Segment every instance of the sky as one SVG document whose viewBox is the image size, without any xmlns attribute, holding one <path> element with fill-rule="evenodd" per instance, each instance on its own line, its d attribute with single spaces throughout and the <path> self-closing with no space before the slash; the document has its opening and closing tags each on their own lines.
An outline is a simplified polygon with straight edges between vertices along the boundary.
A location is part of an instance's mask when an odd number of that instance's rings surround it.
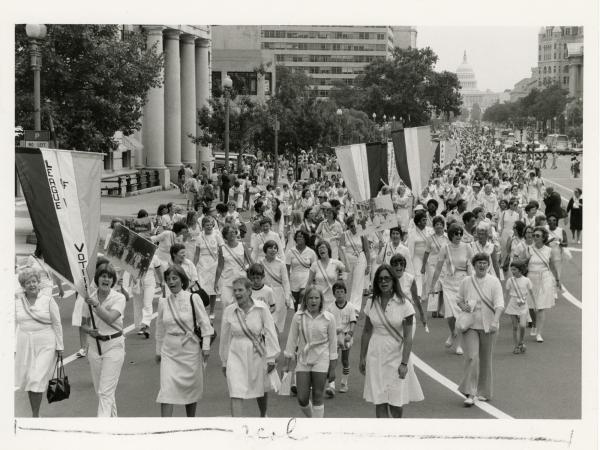
<svg viewBox="0 0 600 450">
<path fill-rule="evenodd" d="M 478 89 L 483 90 L 489 89 L 495 92 L 499 92 L 513 88 L 515 83 L 524 78 L 531 76 L 531 67 L 537 66 L 537 34 L 540 27 L 523 26 L 502 27 L 498 26 L 478 27 L 462 26 L 458 27 L 424 26 L 417 26 L 417 48 L 423 48 L 429 46 L 440 57 L 435 70 L 447 70 L 454 73 L 463 60 L 463 51 L 467 51 L 467 60 L 474 70 Z"/>
</svg>

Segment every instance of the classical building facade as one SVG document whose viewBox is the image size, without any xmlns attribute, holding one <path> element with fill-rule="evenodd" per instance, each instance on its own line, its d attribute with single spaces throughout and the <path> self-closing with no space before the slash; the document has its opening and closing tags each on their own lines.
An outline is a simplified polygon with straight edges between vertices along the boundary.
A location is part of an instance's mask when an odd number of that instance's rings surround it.
<svg viewBox="0 0 600 450">
<path fill-rule="evenodd" d="M 531 77 L 525 78 L 518 81 L 510 92 L 510 102 L 514 102 L 518 100 L 527 96 L 533 89 L 538 87 L 537 72 L 538 68 L 536 67 L 530 69 L 532 73 Z"/>
<path fill-rule="evenodd" d="M 182 164 L 191 164 L 195 169 L 202 162 L 208 163 L 212 158 L 209 149 L 193 143 L 190 137 L 198 134 L 197 126 L 197 110 L 208 103 L 210 96 L 210 27 L 201 25 L 123 25 L 123 31 L 132 33 L 143 32 L 146 36 L 147 47 L 154 47 L 164 55 L 163 82 L 161 86 L 148 91 L 143 113 L 141 130 L 127 137 L 117 131 L 115 138 L 119 145 L 117 149 L 105 158 L 105 170 L 102 178 L 134 172 L 141 169 L 155 170 L 159 172 L 161 186 L 168 187 L 171 181 L 177 181 L 177 173 Z"/>
<path fill-rule="evenodd" d="M 302 71 L 312 79 L 315 96 L 327 98 L 335 80 L 351 85 L 355 78 L 364 71 L 364 67 L 376 59 L 390 58 L 394 47 L 408 48 L 416 46 L 417 30 L 413 27 L 369 26 L 285 26 L 266 25 L 262 26 L 212 26 L 213 54 L 212 82 L 216 83 L 229 73 L 237 91 L 262 98 L 270 94 L 276 82 L 273 72 L 276 65 L 288 66 L 292 71 Z M 257 67 L 262 67 L 262 71 L 256 72 Z"/>
<path fill-rule="evenodd" d="M 580 44 L 571 46 L 571 50 L 578 52 L 581 45 L 581 70 L 579 73 L 582 77 L 583 51 L 583 37 L 584 39 L 583 27 L 547 26 L 540 29 L 538 35 L 538 63 L 537 86 L 540 90 L 550 85 L 558 83 L 564 90 L 569 90 L 571 74 L 570 69 L 570 56 L 569 44 Z M 573 64 L 578 65 L 579 61 L 573 60 Z M 578 77 L 578 73 L 574 70 L 574 75 Z"/>
<path fill-rule="evenodd" d="M 461 87 L 460 91 L 463 101 L 463 106 L 471 112 L 473 105 L 478 104 L 482 112 L 490 106 L 500 101 L 505 101 L 508 96 L 504 93 L 495 93 L 488 89 L 485 91 L 478 90 L 477 81 L 474 70 L 467 60 L 467 54 L 465 49 L 462 62 L 457 68 L 456 73 Z"/>
</svg>

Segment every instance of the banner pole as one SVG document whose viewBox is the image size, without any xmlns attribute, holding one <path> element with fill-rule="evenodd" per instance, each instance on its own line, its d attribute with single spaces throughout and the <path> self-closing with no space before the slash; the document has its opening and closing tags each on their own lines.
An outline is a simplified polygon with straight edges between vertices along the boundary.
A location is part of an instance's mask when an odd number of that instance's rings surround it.
<svg viewBox="0 0 600 450">
<path fill-rule="evenodd" d="M 92 308 L 92 306 L 88 304 L 89 311 L 92 325 L 93 329 L 96 330 L 96 326 Z M 102 355 L 102 353 L 99 339 L 96 336 L 95 339 L 97 346 L 98 354 L 101 355 Z"/>
</svg>

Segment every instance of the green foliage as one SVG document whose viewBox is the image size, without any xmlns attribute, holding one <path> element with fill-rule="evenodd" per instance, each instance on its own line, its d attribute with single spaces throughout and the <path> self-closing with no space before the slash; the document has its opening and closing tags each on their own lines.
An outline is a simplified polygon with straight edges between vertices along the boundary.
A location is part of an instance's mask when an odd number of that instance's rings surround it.
<svg viewBox="0 0 600 450">
<path fill-rule="evenodd" d="M 340 104 L 348 108 L 353 108 L 364 112 L 370 116 L 374 112 L 381 121 L 384 115 L 389 118 L 394 116 L 403 118 L 405 126 L 417 126 L 429 123 L 432 112 L 444 114 L 449 117 L 450 113 L 459 115 L 461 103 L 458 80 L 455 74 L 448 72 L 439 73 L 432 70 L 438 58 L 430 48 L 420 49 L 405 49 L 395 48 L 392 59 L 386 60 L 377 59 L 365 67 L 365 73 L 357 78 L 354 86 L 335 85 L 331 97 Z"/>
<path fill-rule="evenodd" d="M 161 86 L 162 49 L 146 48 L 144 35 L 137 33 L 128 35 L 124 40 L 119 40 L 119 27 L 115 25 L 48 25 L 48 35 L 41 44 L 42 60 L 41 84 L 42 108 L 52 115 L 58 141 L 63 148 L 101 152 L 110 150 L 116 145 L 111 136 L 119 130 L 128 135 L 141 128 L 141 119 L 146 93 L 149 88 Z M 26 129 L 33 129 L 33 74 L 29 64 L 29 44 L 24 25 L 17 25 L 15 31 L 15 112 L 16 124 Z M 49 129 L 48 114 L 42 114 L 42 129 Z"/>
</svg>

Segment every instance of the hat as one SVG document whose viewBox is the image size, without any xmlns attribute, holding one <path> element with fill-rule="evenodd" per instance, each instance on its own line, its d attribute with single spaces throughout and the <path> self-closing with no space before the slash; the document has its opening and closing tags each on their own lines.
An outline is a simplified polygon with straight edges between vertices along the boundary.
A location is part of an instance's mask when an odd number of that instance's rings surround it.
<svg viewBox="0 0 600 450">
<path fill-rule="evenodd" d="M 332 206 L 329 202 L 325 202 L 321 204 L 320 207 L 324 209 L 328 208 L 332 208 Z"/>
<path fill-rule="evenodd" d="M 471 186 L 476 187 L 481 187 L 480 183 L 476 182 Z"/>
<path fill-rule="evenodd" d="M 418 204 L 414 209 L 414 211 L 425 210 L 424 206 L 422 204 Z"/>
</svg>

